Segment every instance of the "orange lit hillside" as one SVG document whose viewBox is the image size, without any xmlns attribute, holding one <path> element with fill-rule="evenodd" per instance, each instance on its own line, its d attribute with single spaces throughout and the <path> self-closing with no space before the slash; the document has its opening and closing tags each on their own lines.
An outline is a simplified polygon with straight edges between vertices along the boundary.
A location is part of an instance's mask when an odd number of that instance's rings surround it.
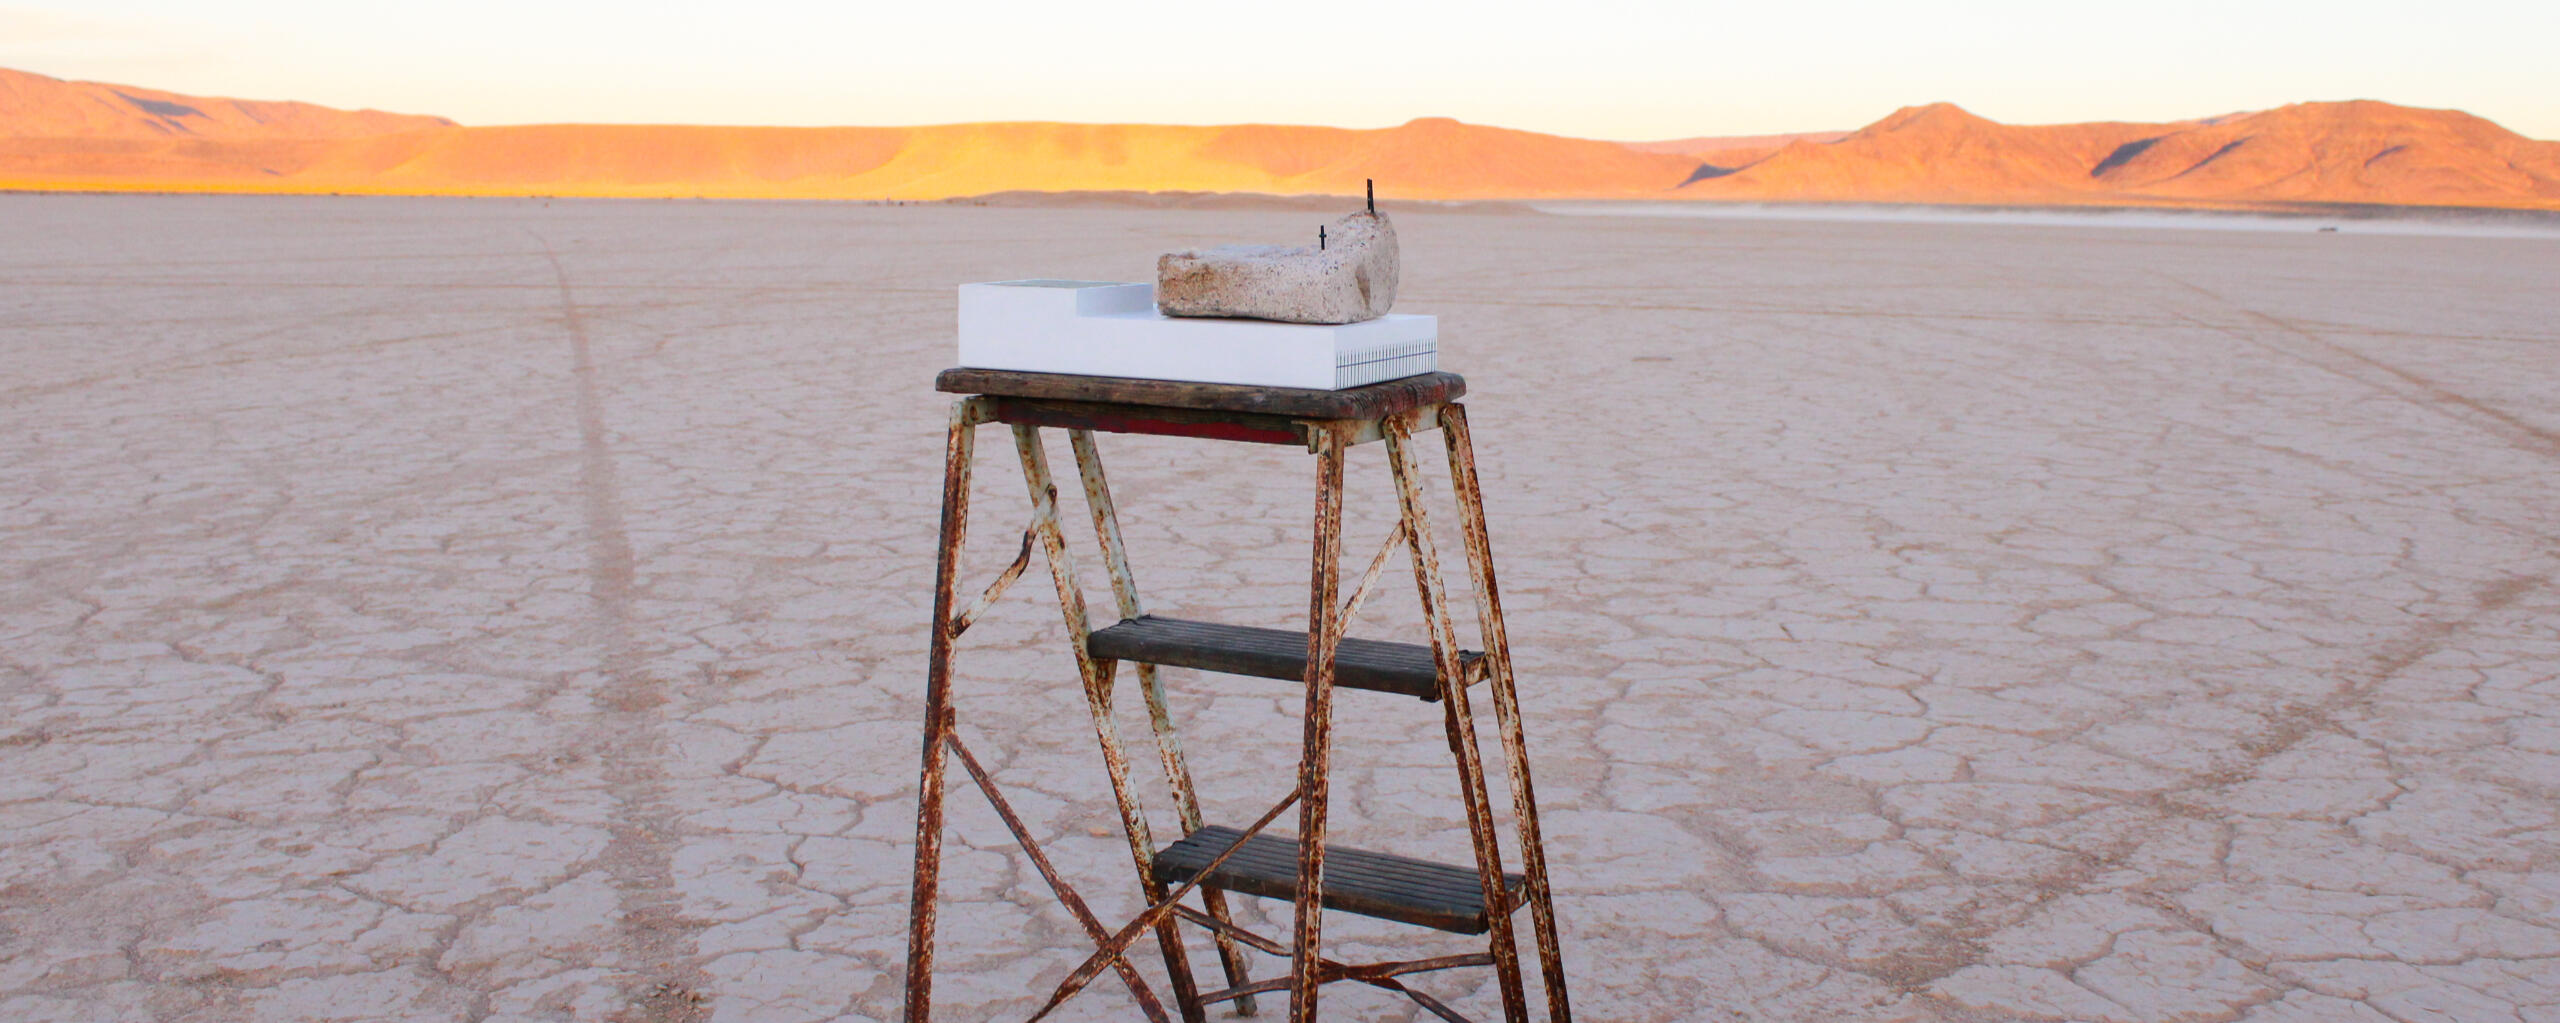
<svg viewBox="0 0 2560 1023">
<path fill-rule="evenodd" d="M 0 188 L 680 197 L 937 199 L 1012 190 L 1230 191 L 1293 194 L 1357 192 L 1365 178 L 1386 180 L 1401 199 L 1661 196 L 1690 176 L 1696 161 L 1599 142 L 1428 119 L 1378 131 L 1273 125 L 1187 126 L 990 123 L 904 128 L 788 128 L 586 125 L 462 128 L 439 119 L 363 113 L 342 124 L 304 115 L 272 118 L 262 133 L 198 131 L 193 117 L 170 122 L 159 110 L 259 110 L 280 106 L 194 98 L 0 71 L 11 104 L 0 108 Z"/>
<path fill-rule="evenodd" d="M 2069 202 L 2087 191 L 2088 170 L 2123 143 L 2164 129 L 2156 125 L 2104 123 L 2016 127 L 1981 118 L 1949 103 L 1905 108 L 1836 142 L 1822 143 L 1799 140 L 1732 172 L 1705 178 L 1684 189 L 1694 195 L 1764 199 L 1819 200 L 1856 196 L 1865 201 L 1904 202 Z"/>
<path fill-rule="evenodd" d="M 0 187 L 444 194 L 538 194 L 655 197 L 934 199 L 1012 190 L 1242 191 L 1276 194 L 1351 193 L 1368 177 L 1390 181 L 1403 199 L 1662 196 L 1689 176 L 1696 161 L 1595 142 L 1442 121 L 1420 121 L 1395 128 L 1364 131 L 1288 126 L 1213 127 L 1012 123 L 896 128 L 765 128 L 593 125 L 449 128 L 315 144 L 213 145 L 197 140 L 0 138 Z"/>
<path fill-rule="evenodd" d="M 1731 136 L 1708 136 L 1649 142 L 1629 142 L 1621 144 L 1640 151 L 1675 154 L 1693 158 L 1718 172 L 1760 161 L 1787 145 L 1799 141 L 1818 143 L 1835 142 L 1852 134 L 1845 131 L 1816 132 Z"/>
<path fill-rule="evenodd" d="M 2111 188 L 2165 196 L 2431 204 L 2560 204 L 2560 144 L 2526 139 L 2483 119 L 2456 111 L 2422 110 L 2369 101 L 2294 105 L 2210 126 L 2177 132 L 2150 144 L 2101 175 Z"/>
<path fill-rule="evenodd" d="M 0 135 L 16 137 L 232 140 L 346 138 L 452 126 L 454 122 L 440 117 L 394 114 L 371 110 L 345 111 L 298 102 L 252 101 L 187 96 L 130 86 L 65 81 L 0 67 Z"/>
<path fill-rule="evenodd" d="M 2369 102 L 2304 104 L 2253 114 L 2167 124 L 2002 125 L 1944 103 L 1906 108 L 1858 131 L 1620 144 L 1428 119 L 1377 130 L 1277 125 L 1195 126 L 987 123 L 901 128 L 805 128 L 606 125 L 458 126 L 441 118 L 200 97 L 0 70 L 0 189 L 759 198 L 936 199 L 1018 191 L 1161 191 L 1355 195 L 1367 178 L 1398 199 L 1608 198 L 1942 203 L 2258 206 L 2319 202 L 2560 209 L 2560 144 L 2526 139 L 2471 115 Z"/>
<path fill-rule="evenodd" d="M 2560 144 L 2530 140 L 2466 113 L 2357 102 L 2299 104 L 2257 113 L 2170 124 L 2097 123 L 2043 126 L 2001 125 L 1946 104 L 1907 108 L 1831 144 L 1798 141 L 1741 168 L 1711 170 L 1679 190 L 1689 197 L 1719 199 L 1960 203 L 2250 205 L 2277 203 L 2351 203 L 2560 209 Z"/>
<path fill-rule="evenodd" d="M 1295 126 L 1182 126 L 997 123 L 903 128 L 733 128 L 577 125 L 463 129 L 380 142 L 359 161 L 317 164 L 301 174 L 345 191 L 930 199 L 1015 190 L 1233 191 L 1290 194 L 1357 192 L 1366 177 L 1393 182 L 1403 198 L 1486 198 L 1663 194 L 1686 178 L 1695 164 L 1683 158 L 1633 152 L 1612 144 L 1425 119 L 1395 128 L 1365 131 Z"/>
</svg>

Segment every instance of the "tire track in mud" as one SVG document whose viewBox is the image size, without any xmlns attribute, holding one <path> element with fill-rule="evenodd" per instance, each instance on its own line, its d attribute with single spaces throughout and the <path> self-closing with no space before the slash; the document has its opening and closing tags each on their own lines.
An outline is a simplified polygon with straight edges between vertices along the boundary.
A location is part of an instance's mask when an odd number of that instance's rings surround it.
<svg viewBox="0 0 2560 1023">
<path fill-rule="evenodd" d="M 2430 379 L 2343 346 L 2293 322 L 2245 306 L 2221 294 L 2169 274 L 2154 272 L 2158 278 L 2220 303 L 2252 321 L 2291 335 L 2299 344 L 2284 344 L 2253 332 L 2190 317 L 2188 321 L 2265 350 L 2303 362 L 2487 433 L 2515 450 L 2560 460 L 2560 431 L 2551 430 L 2457 392 Z M 2400 634 L 2375 646 L 2363 669 L 2349 673 L 2329 698 L 2285 708 L 2268 734 L 2247 745 L 2245 763 L 2214 779 L 2218 788 L 2254 777 L 2259 767 L 2315 731 L 2338 731 L 2335 715 L 2362 707 L 2392 678 L 2449 645 L 2481 617 L 2503 611 L 2527 594 L 2553 585 L 2560 577 L 2545 557 L 2542 564 L 2482 586 L 2470 601 L 2471 609 L 2454 618 L 2421 620 Z M 2551 555 L 2560 556 L 2560 539 L 2541 537 Z"/>
<path fill-rule="evenodd" d="M 2254 310 L 2218 293 L 2175 276 L 2155 271 L 2155 277 L 2216 301 L 2249 320 L 2292 336 L 2297 344 L 2284 344 L 2232 326 L 2186 317 L 2188 321 L 2268 351 L 2290 357 L 2490 433 L 2512 448 L 2560 460 L 2560 431 L 2547 428 L 2460 393 L 2429 378 L 2356 351 L 2286 319 Z"/>
<path fill-rule="evenodd" d="M 709 1017 L 704 975 L 691 959 L 704 923 L 683 917 L 671 866 L 680 819 L 668 796 L 664 760 L 670 750 L 658 709 L 669 701 L 666 683 L 651 676 L 632 628 L 636 555 L 632 549 L 604 417 L 603 400 L 591 341 L 564 266 L 546 240 L 542 250 L 557 280 L 562 320 L 573 359 L 574 411 L 579 431 L 579 481 L 582 521 L 587 541 L 590 596 L 596 616 L 595 638 L 601 654 L 593 718 L 576 743 L 578 753 L 597 758 L 614 806 L 607 845 L 594 864 L 609 875 L 618 901 L 618 967 L 633 974 L 627 1009 L 612 1018 L 621 1023 L 696 1023 Z"/>
</svg>

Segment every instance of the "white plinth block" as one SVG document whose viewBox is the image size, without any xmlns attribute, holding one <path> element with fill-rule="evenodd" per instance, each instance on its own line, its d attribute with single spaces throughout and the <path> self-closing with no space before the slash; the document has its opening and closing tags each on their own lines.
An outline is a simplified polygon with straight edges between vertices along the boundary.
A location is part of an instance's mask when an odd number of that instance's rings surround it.
<svg viewBox="0 0 2560 1023">
<path fill-rule="evenodd" d="M 958 303 L 958 365 L 973 368 L 1335 390 L 1436 370 L 1436 316 L 1395 314 L 1352 324 L 1324 325 L 1229 319 L 1167 317 L 1157 312 L 1153 285 L 1059 280 L 1027 280 L 962 285 Z"/>
</svg>

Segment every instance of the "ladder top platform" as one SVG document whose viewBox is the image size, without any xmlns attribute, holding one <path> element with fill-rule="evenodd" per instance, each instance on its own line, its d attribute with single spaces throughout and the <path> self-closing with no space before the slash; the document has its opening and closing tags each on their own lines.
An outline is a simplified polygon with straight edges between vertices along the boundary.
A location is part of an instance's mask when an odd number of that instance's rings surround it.
<svg viewBox="0 0 2560 1023">
<path fill-rule="evenodd" d="M 1457 400 L 1465 393 L 1464 377 L 1449 372 L 1433 372 L 1341 390 L 1329 390 L 1222 384 L 965 368 L 952 368 L 939 373 L 935 388 L 942 392 L 1012 398 L 1142 406 L 1326 420 L 1367 420 Z"/>
</svg>

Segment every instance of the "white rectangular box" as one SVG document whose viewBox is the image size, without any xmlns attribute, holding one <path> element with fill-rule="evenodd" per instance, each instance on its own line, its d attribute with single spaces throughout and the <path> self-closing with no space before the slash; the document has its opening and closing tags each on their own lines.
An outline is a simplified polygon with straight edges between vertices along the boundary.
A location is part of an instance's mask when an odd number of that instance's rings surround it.
<svg viewBox="0 0 2560 1023">
<path fill-rule="evenodd" d="M 1436 370 L 1436 317 L 1396 314 L 1351 325 L 1308 325 L 1253 320 L 1167 317 L 1157 311 L 1151 284 L 1052 280 L 1025 280 L 962 285 L 958 292 L 958 365 L 973 368 L 1335 390 Z"/>
</svg>

